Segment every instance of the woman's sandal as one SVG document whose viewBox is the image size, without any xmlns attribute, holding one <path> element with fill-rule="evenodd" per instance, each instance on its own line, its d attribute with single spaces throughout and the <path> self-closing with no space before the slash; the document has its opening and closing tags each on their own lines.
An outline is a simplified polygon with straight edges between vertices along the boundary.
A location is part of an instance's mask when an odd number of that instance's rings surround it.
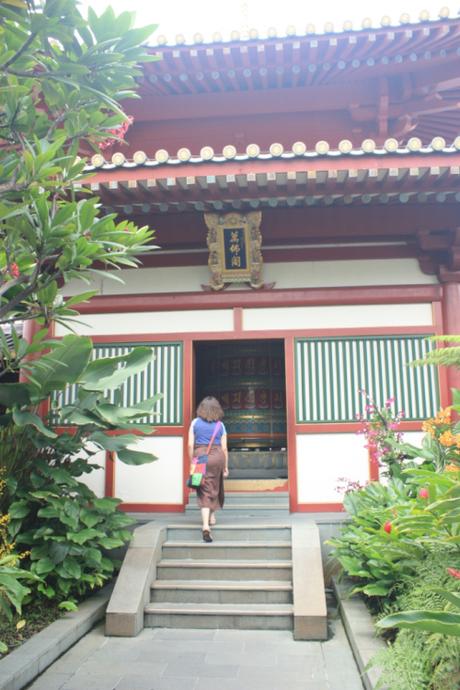
<svg viewBox="0 0 460 690">
<path fill-rule="evenodd" d="M 202 531 L 203 537 L 203 541 L 209 543 L 213 541 L 211 534 L 209 530 L 204 530 Z"/>
</svg>

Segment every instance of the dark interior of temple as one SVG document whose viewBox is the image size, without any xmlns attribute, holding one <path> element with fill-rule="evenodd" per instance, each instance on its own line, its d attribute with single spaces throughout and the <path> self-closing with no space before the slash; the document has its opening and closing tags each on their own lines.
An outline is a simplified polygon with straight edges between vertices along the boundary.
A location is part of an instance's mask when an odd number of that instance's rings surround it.
<svg viewBox="0 0 460 690">
<path fill-rule="evenodd" d="M 224 411 L 224 421 L 228 435 L 231 475 L 243 478 L 270 478 L 286 476 L 286 408 L 284 343 L 280 340 L 261 340 L 257 341 L 225 341 L 203 342 L 195 344 L 196 380 L 196 405 L 204 397 L 210 395 L 218 399 Z"/>
</svg>

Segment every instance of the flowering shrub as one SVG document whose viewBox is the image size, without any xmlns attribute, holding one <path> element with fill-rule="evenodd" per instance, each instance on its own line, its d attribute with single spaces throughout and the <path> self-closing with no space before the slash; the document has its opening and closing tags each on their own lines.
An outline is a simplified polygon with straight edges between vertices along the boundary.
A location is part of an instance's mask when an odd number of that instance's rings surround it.
<svg viewBox="0 0 460 690">
<path fill-rule="evenodd" d="M 345 495 L 352 492 L 365 488 L 369 482 L 365 482 L 363 485 L 359 480 L 353 480 L 347 477 L 338 477 L 338 483 L 335 490 L 339 493 Z"/>
<path fill-rule="evenodd" d="M 361 427 L 358 433 L 363 434 L 367 442 L 365 446 L 368 449 L 371 463 L 381 468 L 383 476 L 396 477 L 401 477 L 401 466 L 407 457 L 398 447 L 402 440 L 402 434 L 398 428 L 405 415 L 404 411 L 395 412 L 393 408 L 394 404 L 394 398 L 388 398 L 383 407 L 378 407 L 375 401 L 362 389 L 360 393 L 368 400 L 365 407 L 366 415 L 356 414 L 357 420 L 361 422 Z"/>
<path fill-rule="evenodd" d="M 452 419 L 452 407 L 446 407 L 438 412 L 435 417 L 427 420 L 422 424 L 422 428 L 433 441 L 437 444 L 438 448 L 437 458 L 440 469 L 444 469 L 450 466 L 460 467 L 460 433 L 456 433 L 458 425 L 454 425 Z"/>
</svg>

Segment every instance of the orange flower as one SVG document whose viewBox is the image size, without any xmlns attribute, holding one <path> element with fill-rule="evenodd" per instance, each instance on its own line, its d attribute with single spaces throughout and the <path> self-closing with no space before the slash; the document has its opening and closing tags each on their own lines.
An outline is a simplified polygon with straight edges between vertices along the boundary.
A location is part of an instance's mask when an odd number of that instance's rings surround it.
<svg viewBox="0 0 460 690">
<path fill-rule="evenodd" d="M 450 446 L 455 445 L 456 441 L 455 437 L 450 430 L 446 430 L 440 435 L 439 440 L 440 444 L 444 446 Z"/>
<path fill-rule="evenodd" d="M 434 420 L 434 424 L 438 425 L 443 424 L 450 424 L 451 422 L 451 413 L 452 415 L 451 407 L 447 407 L 438 411 Z"/>
</svg>

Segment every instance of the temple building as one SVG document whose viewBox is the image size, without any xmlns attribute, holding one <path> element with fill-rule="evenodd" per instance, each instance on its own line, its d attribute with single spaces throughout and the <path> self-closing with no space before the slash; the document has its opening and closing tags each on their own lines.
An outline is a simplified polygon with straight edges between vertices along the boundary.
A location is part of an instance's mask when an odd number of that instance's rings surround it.
<svg viewBox="0 0 460 690">
<path fill-rule="evenodd" d="M 216 395 L 224 407 L 231 454 L 227 491 L 288 491 L 291 512 L 342 510 L 341 478 L 364 482 L 378 477 L 378 468 L 371 463 L 356 421 L 371 398 L 380 405 L 394 398 L 394 411 L 405 411 L 402 426 L 409 440 L 421 438 L 421 422 L 449 401 L 450 387 L 460 384 L 453 373 L 406 366 L 433 347 L 428 335 L 460 332 L 460 20 L 443 11 L 433 19 L 423 12 L 415 23 L 404 14 L 396 25 L 385 17 L 377 29 L 365 20 L 359 30 L 346 23 L 339 31 L 329 24 L 318 34 L 311 25 L 302 34 L 290 28 L 282 38 L 273 31 L 261 39 L 255 30 L 205 42 L 200 34 L 189 42 L 180 35 L 173 44 L 161 36 L 153 51 L 162 58 L 145 66 L 138 100 L 125 104 L 133 120 L 125 135 L 126 143 L 104 148 L 89 161 L 87 187 L 100 198 L 105 210 L 156 229 L 155 248 L 143 258 L 141 268 L 122 270 L 123 284 L 102 277 L 94 283 L 100 294 L 83 307 L 78 333 L 91 335 L 100 356 L 120 353 L 140 343 L 153 346 L 155 357 L 146 373 L 135 378 L 123 393 L 129 401 L 163 392 L 153 423 L 157 431 L 140 442 L 159 459 L 150 465 L 129 467 L 108 456 L 91 481 L 100 494 L 120 496 L 127 511 L 183 511 L 189 500 L 184 478 L 188 475 L 187 434 L 197 404 L 204 395 Z"/>
</svg>

